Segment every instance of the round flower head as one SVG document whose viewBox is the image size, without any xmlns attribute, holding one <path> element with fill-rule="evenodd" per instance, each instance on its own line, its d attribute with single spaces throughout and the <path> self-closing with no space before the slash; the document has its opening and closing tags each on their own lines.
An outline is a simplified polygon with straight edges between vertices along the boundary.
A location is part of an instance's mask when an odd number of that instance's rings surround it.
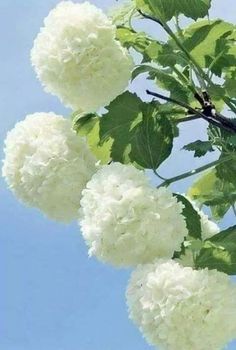
<svg viewBox="0 0 236 350">
<path fill-rule="evenodd" d="M 81 227 L 82 233 L 89 248 L 90 255 L 94 255 L 101 260 L 117 266 L 134 266 L 140 263 L 144 263 L 152 261 L 155 257 L 166 257 L 171 258 L 175 250 L 180 250 L 181 244 L 188 233 L 186 229 L 185 220 L 181 213 L 183 208 L 181 203 L 178 203 L 176 198 L 165 188 L 157 189 L 151 186 L 148 179 L 143 171 L 138 170 L 130 165 L 123 165 L 119 163 L 114 163 L 103 167 L 91 178 L 82 194 L 81 207 Z"/>
<path fill-rule="evenodd" d="M 218 271 L 205 269 L 197 271 L 189 267 L 182 267 L 177 263 L 173 261 L 163 261 L 159 260 L 149 265 L 139 266 L 132 276 L 127 289 L 127 302 L 131 318 L 139 328 L 149 343 L 163 350 L 222 350 L 229 341 L 236 337 L 236 287 L 227 275 Z"/>
<path fill-rule="evenodd" d="M 133 66 L 132 58 L 128 53 L 115 38 L 116 32 L 116 28 L 104 13 L 99 9 L 87 2 L 80 4 L 76 4 L 70 1 L 62 1 L 56 8 L 52 10 L 44 21 L 44 25 L 34 42 L 34 46 L 31 53 L 31 60 L 39 79 L 45 87 L 46 91 L 58 96 L 63 103 L 75 110 L 77 109 L 87 112 L 91 112 L 109 104 L 112 100 L 124 91 L 128 84 Z"/>
<path fill-rule="evenodd" d="M 2 172 L 10 188 L 20 200 L 30 206 L 40 208 L 48 217 L 61 221 L 68 222 L 77 218 L 81 193 L 87 182 L 95 171 L 95 159 L 87 147 L 84 139 L 78 137 L 71 129 L 71 122 L 53 113 L 37 113 L 32 115 L 27 116 L 25 120 L 16 124 L 13 130 L 9 132 L 5 141 L 5 157 Z"/>
</svg>

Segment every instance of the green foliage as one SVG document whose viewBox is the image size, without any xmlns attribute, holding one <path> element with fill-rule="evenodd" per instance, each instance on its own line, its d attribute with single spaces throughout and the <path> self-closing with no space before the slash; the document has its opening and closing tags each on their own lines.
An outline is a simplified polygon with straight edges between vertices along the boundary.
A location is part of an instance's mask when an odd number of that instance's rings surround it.
<svg viewBox="0 0 236 350">
<path fill-rule="evenodd" d="M 222 164 L 219 164 L 216 168 L 216 173 L 218 178 L 225 182 L 234 186 L 234 187 L 236 191 L 236 159 L 232 159 L 228 161 L 227 161 Z M 222 159 L 226 156 L 223 152 L 220 158 Z"/>
<path fill-rule="evenodd" d="M 154 16 L 162 21 L 168 21 L 175 15 L 176 11 L 176 1 L 174 0 L 136 0 L 136 4 L 138 9 L 140 9 L 145 12 L 153 14 Z"/>
<path fill-rule="evenodd" d="M 161 68 L 145 65 L 141 65 L 136 68 L 133 72 L 132 77 L 134 79 L 139 75 L 144 73 L 148 73 L 149 79 L 154 80 L 158 86 L 160 88 L 164 90 L 170 91 L 171 94 L 170 97 L 186 103 L 190 102 L 192 97 L 189 93 L 188 87 L 181 82 L 177 76 L 168 69 L 159 69 Z"/>
<path fill-rule="evenodd" d="M 198 213 L 194 208 L 190 201 L 185 197 L 179 194 L 175 194 L 175 197 L 176 195 L 178 201 L 182 203 L 184 207 L 182 214 L 185 218 L 186 224 L 189 234 L 189 236 L 195 239 L 201 239 L 201 233 L 202 235 L 201 228 L 201 219 Z"/>
<path fill-rule="evenodd" d="M 230 54 L 228 58 L 224 56 L 229 52 L 229 47 L 227 38 L 233 33 L 234 27 L 232 24 L 225 22 L 221 20 L 215 20 L 211 21 L 203 20 L 195 23 L 191 25 L 184 31 L 184 35 L 185 39 L 183 43 L 185 47 L 191 54 L 196 60 L 200 66 L 207 68 L 211 67 L 214 73 L 219 73 L 216 75 L 221 75 L 223 68 L 230 64 L 232 58 Z M 224 57 L 224 65 L 221 59 Z"/>
<path fill-rule="evenodd" d="M 187 17 L 189 17 L 195 20 L 199 18 L 205 17 L 207 15 L 211 5 L 211 0 L 179 0 L 175 2 L 178 9 L 178 13 L 184 14 Z"/>
<path fill-rule="evenodd" d="M 158 54 L 162 47 L 160 43 L 159 42 L 152 39 L 142 32 L 136 32 L 132 29 L 127 27 L 118 27 L 117 30 L 116 36 L 119 41 L 120 41 L 122 45 L 128 49 L 132 48 L 138 52 L 143 55 L 143 62 L 145 62 L 153 60 L 157 58 Z"/>
<path fill-rule="evenodd" d="M 156 105 L 149 105 L 141 101 L 136 95 L 126 92 L 110 104 L 108 111 L 100 120 L 100 138 L 102 145 L 105 141 L 112 140 L 111 153 L 111 160 L 123 163 L 131 162 L 145 168 L 156 169 L 170 154 L 172 149 L 173 133 L 169 120 L 158 115 L 158 110 Z"/>
<path fill-rule="evenodd" d="M 150 13 L 162 21 L 168 21 L 172 19 L 172 17 L 180 13 L 195 20 L 199 18 L 204 17 L 207 15 L 211 4 L 211 0 L 177 0 L 179 1 L 173 0 L 136 0 L 137 7 L 142 10 Z"/>
<path fill-rule="evenodd" d="M 235 85 L 236 77 L 236 69 L 229 71 L 228 73 L 225 80 L 225 85 L 226 93 L 227 91 L 229 97 L 236 98 L 236 83 Z M 235 65 L 236 63 L 236 57 L 235 55 L 235 60 L 233 64 Z"/>
<path fill-rule="evenodd" d="M 207 267 L 210 269 L 216 269 L 220 271 L 224 272 L 230 275 L 235 275 L 236 273 L 236 225 L 223 231 L 209 239 L 205 241 L 204 245 L 200 251 L 199 255 L 196 257 L 195 264 L 196 268 L 203 268 Z"/>
<path fill-rule="evenodd" d="M 141 111 L 142 101 L 137 95 L 126 92 L 120 96 L 113 101 L 107 109 L 108 111 L 100 120 L 100 140 L 102 145 L 105 142 L 112 142 L 110 153 L 112 161 L 118 161 L 122 163 L 127 163 L 131 162 L 130 156 L 131 148 L 131 144 L 132 138 L 134 134 L 134 128 L 142 119 Z"/>
<path fill-rule="evenodd" d="M 75 114 L 73 117 L 74 124 L 73 127 L 76 132 L 81 136 L 85 136 L 87 140 L 87 143 L 90 149 L 97 159 L 101 161 L 102 164 L 107 164 L 110 160 L 110 152 L 111 144 L 112 144 L 111 140 L 104 142 L 101 146 L 99 134 L 100 128 L 100 120 L 98 116 L 93 114 L 86 115 L 82 117 L 78 118 L 79 117 Z"/>
<path fill-rule="evenodd" d="M 80 135 L 85 136 L 92 151 L 102 163 L 107 163 L 111 160 L 123 163 L 132 163 L 137 166 L 148 169 L 157 169 L 162 162 L 170 155 L 173 145 L 174 131 L 177 131 L 172 126 L 169 119 L 168 109 L 156 103 L 151 104 L 145 103 L 135 94 L 129 92 L 125 92 L 114 100 L 107 108 L 107 112 L 101 117 L 95 114 L 89 114 L 84 116 L 73 114 L 74 128 Z"/>
<path fill-rule="evenodd" d="M 205 155 L 206 155 L 207 152 L 213 152 L 214 150 L 210 141 L 205 141 L 197 140 L 197 141 L 190 143 L 189 144 L 184 146 L 183 149 L 187 150 L 188 151 L 193 151 L 194 153 L 194 157 L 201 157 Z"/>
<path fill-rule="evenodd" d="M 236 200 L 236 188 L 231 184 L 224 180 L 217 177 L 216 169 L 213 169 L 204 174 L 189 188 L 188 192 L 188 196 L 194 200 L 196 200 L 202 204 L 210 206 L 214 219 L 221 219 L 230 208 L 230 207 Z"/>
<path fill-rule="evenodd" d="M 176 75 L 172 74 L 170 70 L 163 70 L 159 69 L 154 73 L 153 74 L 153 78 L 155 78 L 155 80 L 159 88 L 170 91 L 171 94 L 170 97 L 183 102 L 189 103 L 191 95 L 189 94 L 188 87 L 181 82 Z"/>
<path fill-rule="evenodd" d="M 142 109 L 142 120 L 134 129 L 134 136 L 132 137 L 130 158 L 139 165 L 147 169 L 157 169 L 164 160 L 168 158 L 171 153 L 173 145 L 173 134 L 172 127 L 169 120 L 158 113 L 158 109 L 150 105 L 144 105 Z"/>
</svg>

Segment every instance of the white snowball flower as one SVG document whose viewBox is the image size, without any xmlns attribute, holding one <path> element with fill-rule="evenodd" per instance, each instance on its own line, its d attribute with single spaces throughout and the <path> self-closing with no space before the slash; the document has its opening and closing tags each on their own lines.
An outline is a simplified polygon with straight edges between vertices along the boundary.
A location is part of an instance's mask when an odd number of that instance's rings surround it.
<svg viewBox="0 0 236 350">
<path fill-rule="evenodd" d="M 166 188 L 157 189 L 151 186 L 148 179 L 143 171 L 138 170 L 130 165 L 123 165 L 119 163 L 114 163 L 110 165 L 103 166 L 92 178 L 88 183 L 86 189 L 82 192 L 81 209 L 81 227 L 83 236 L 89 248 L 90 255 L 94 255 L 101 260 L 117 266 L 132 266 L 142 263 L 150 262 L 157 257 L 166 257 L 171 258 L 175 250 L 180 250 L 181 244 L 188 233 L 186 228 L 186 224 L 182 212 L 183 206 L 177 200 Z"/>
<path fill-rule="evenodd" d="M 213 270 L 206 269 L 197 271 L 189 267 L 182 267 L 177 263 L 172 260 L 168 261 L 161 260 L 144 266 L 139 266 L 132 276 L 127 289 L 127 302 L 129 309 L 130 317 L 140 329 L 149 343 L 163 350 L 222 350 L 229 341 L 236 337 L 236 289 L 235 285 L 226 274 Z"/>
<path fill-rule="evenodd" d="M 80 4 L 76 4 L 70 1 L 63 1 L 57 5 L 57 7 L 51 11 L 45 20 L 44 25 L 34 42 L 34 46 L 31 53 L 31 60 L 39 79 L 44 86 L 46 91 L 54 95 L 58 96 L 63 103 L 75 110 L 78 109 L 88 113 L 96 110 L 101 107 L 108 105 L 111 101 L 125 90 L 131 77 L 131 73 L 133 66 L 133 61 L 128 53 L 115 38 L 116 32 L 116 28 L 108 18 L 101 10 L 87 2 Z"/>
<path fill-rule="evenodd" d="M 10 188 L 20 200 L 30 206 L 39 208 L 49 217 L 61 221 L 68 222 L 76 218 L 80 203 L 81 193 L 87 182 L 95 171 L 95 159 L 88 148 L 84 140 L 76 135 L 71 129 L 71 125 L 70 121 L 53 113 L 38 113 L 27 116 L 25 120 L 20 122 L 9 132 L 5 141 L 5 157 L 2 172 Z"/>
</svg>

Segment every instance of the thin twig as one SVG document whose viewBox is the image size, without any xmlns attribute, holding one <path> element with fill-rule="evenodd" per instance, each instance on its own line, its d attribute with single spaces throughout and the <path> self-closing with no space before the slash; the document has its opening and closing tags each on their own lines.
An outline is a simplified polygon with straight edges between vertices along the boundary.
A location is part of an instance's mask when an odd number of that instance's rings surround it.
<svg viewBox="0 0 236 350">
<path fill-rule="evenodd" d="M 196 120 L 202 118 L 198 115 L 189 115 L 191 116 L 187 116 L 182 118 L 175 119 L 174 122 L 179 123 L 191 121 Z"/>
<path fill-rule="evenodd" d="M 157 172 L 154 168 L 153 170 L 154 174 L 160 179 L 164 181 L 168 180 L 167 179 L 163 177 L 158 173 Z"/>
<path fill-rule="evenodd" d="M 228 161 L 234 159 L 234 156 L 230 155 L 230 156 L 222 158 L 195 169 L 184 173 L 180 175 L 176 176 L 166 180 L 161 184 L 157 187 L 159 188 L 163 186 L 168 186 L 172 183 L 179 181 L 192 176 L 196 174 L 200 173 L 206 170 Z"/>
<path fill-rule="evenodd" d="M 142 16 L 147 19 L 149 19 L 156 22 L 157 23 L 162 26 L 163 26 L 162 22 L 156 18 L 143 12 L 142 10 L 138 9 L 137 10 L 141 15 Z"/>
</svg>

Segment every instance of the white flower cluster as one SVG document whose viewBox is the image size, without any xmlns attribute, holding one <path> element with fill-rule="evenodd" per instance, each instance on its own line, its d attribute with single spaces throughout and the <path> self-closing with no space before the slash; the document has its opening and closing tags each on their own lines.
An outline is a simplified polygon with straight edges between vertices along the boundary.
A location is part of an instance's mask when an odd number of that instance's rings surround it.
<svg viewBox="0 0 236 350">
<path fill-rule="evenodd" d="M 87 2 L 80 4 L 76 4 L 70 1 L 63 1 L 54 9 L 49 14 L 45 20 L 43 27 L 35 40 L 31 55 L 32 63 L 39 79 L 43 84 L 47 92 L 49 92 L 59 97 L 64 104 L 74 109 L 78 109 L 84 112 L 91 112 L 109 104 L 112 100 L 124 91 L 128 84 L 133 66 L 133 61 L 128 53 L 115 38 L 116 32 L 116 28 L 104 13 L 99 9 Z"/>
<path fill-rule="evenodd" d="M 111 263 L 118 266 L 131 266 L 153 261 L 153 259 L 166 257 L 171 258 L 176 250 L 180 250 L 181 244 L 188 233 L 186 228 L 186 224 L 182 212 L 183 206 L 177 200 L 166 188 L 157 189 L 151 186 L 144 172 L 138 170 L 130 165 L 123 165 L 119 163 L 114 163 L 107 166 L 103 166 L 92 178 L 88 183 L 86 189 L 82 192 L 81 209 L 81 230 L 86 242 L 90 249 L 90 255 L 94 255 L 102 261 Z"/>
<path fill-rule="evenodd" d="M 25 120 L 16 124 L 13 130 L 9 132 L 5 141 L 5 157 L 2 172 L 10 188 L 18 198 L 30 206 L 36 207 L 40 209 L 51 218 L 67 222 L 77 218 L 81 193 L 87 182 L 95 171 L 95 159 L 87 147 L 84 139 L 78 137 L 71 129 L 71 122 L 53 113 L 37 113 L 32 115 L 27 116 Z"/>
<path fill-rule="evenodd" d="M 204 269 L 198 271 L 188 267 L 182 267 L 177 263 L 172 260 L 168 261 L 157 261 L 152 264 L 148 264 L 143 266 L 139 266 L 132 276 L 127 289 L 127 302 L 130 313 L 130 317 L 138 326 L 149 343 L 165 350 L 222 350 L 228 342 L 236 336 L 236 289 L 235 285 L 226 274 L 213 270 Z"/>
</svg>

